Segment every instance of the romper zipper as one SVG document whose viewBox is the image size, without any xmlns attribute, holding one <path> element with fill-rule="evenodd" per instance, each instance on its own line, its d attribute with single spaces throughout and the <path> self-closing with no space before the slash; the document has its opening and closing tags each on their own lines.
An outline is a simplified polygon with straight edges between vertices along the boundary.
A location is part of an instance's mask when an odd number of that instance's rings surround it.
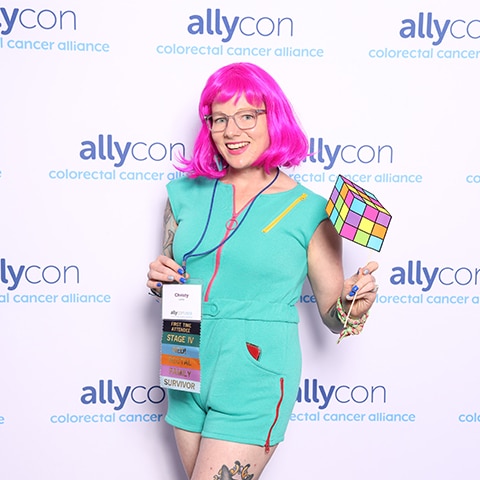
<svg viewBox="0 0 480 480">
<path fill-rule="evenodd" d="M 269 454 L 270 450 L 270 440 L 272 431 L 278 420 L 280 408 L 283 400 L 284 394 L 284 377 L 280 378 L 280 397 L 276 407 L 275 417 L 273 422 L 269 430 L 266 441 L 265 446 L 265 453 Z"/>
<path fill-rule="evenodd" d="M 268 225 L 262 230 L 263 233 L 267 233 L 281 221 L 297 204 L 306 199 L 308 195 L 304 193 L 293 202 L 279 215 Z"/>
<path fill-rule="evenodd" d="M 238 216 L 254 201 L 255 197 L 253 197 L 236 213 L 235 198 L 235 187 L 236 186 L 232 185 L 233 195 L 232 201 L 233 199 L 232 209 L 233 213 L 231 218 L 227 221 L 226 226 L 226 232 L 222 240 L 222 242 L 226 241 L 227 239 L 233 232 L 238 225 Z M 208 302 L 209 297 L 211 288 L 220 268 L 221 253 L 222 253 L 224 245 L 220 245 L 222 246 L 217 250 L 215 258 L 215 264 L 214 271 L 209 281 L 205 292 L 204 299 L 205 302 Z"/>
</svg>

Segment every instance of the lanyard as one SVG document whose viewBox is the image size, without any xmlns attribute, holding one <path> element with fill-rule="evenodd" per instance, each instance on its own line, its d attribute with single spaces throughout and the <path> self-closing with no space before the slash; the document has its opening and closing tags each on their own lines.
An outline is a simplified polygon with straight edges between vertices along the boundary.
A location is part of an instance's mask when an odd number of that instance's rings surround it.
<svg viewBox="0 0 480 480">
<path fill-rule="evenodd" d="M 276 174 L 272 181 L 260 190 L 251 200 L 245 213 L 239 222 L 236 228 L 232 230 L 232 232 L 217 245 L 210 249 L 199 253 L 195 253 L 204 238 L 209 227 L 210 222 L 217 188 L 219 180 L 217 179 L 215 182 L 210 202 L 209 210 L 205 226 L 200 238 L 194 247 L 183 256 L 182 265 L 184 272 L 186 272 L 186 263 L 189 258 L 201 256 L 209 254 L 221 247 L 236 233 L 247 216 L 258 197 L 272 185 L 277 179 L 280 172 L 278 168 Z"/>
</svg>

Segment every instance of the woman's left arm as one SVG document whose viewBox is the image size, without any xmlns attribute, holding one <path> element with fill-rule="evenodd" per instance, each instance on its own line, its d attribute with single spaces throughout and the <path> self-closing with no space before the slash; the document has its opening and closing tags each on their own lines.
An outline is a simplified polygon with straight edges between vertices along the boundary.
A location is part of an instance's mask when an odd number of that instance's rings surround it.
<svg viewBox="0 0 480 480">
<path fill-rule="evenodd" d="M 329 220 L 325 220 L 319 224 L 310 241 L 308 248 L 308 277 L 317 302 L 318 309 L 323 322 L 333 333 L 340 333 L 344 326 L 337 314 L 337 302 L 339 298 L 344 311 L 348 312 L 351 307 L 350 317 L 359 318 L 368 312 L 376 297 L 376 288 L 375 278 L 371 275 L 378 267 L 377 262 L 370 262 L 365 266 L 360 268 L 356 274 L 345 280 L 343 271 L 342 248 L 342 240 Z M 358 287 L 353 307 L 352 303 L 353 297 L 348 296 L 354 286 Z"/>
</svg>

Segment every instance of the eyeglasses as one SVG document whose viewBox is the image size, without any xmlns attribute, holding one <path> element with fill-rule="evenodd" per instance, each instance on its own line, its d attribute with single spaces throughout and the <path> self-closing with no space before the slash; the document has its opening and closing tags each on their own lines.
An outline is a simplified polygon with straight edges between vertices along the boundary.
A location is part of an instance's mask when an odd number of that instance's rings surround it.
<svg viewBox="0 0 480 480">
<path fill-rule="evenodd" d="M 241 130 L 248 130 L 256 127 L 258 115 L 265 114 L 267 110 L 263 109 L 256 109 L 254 110 L 241 110 L 232 115 L 228 115 L 219 113 L 204 116 L 204 119 L 208 127 L 212 133 L 224 132 L 227 127 L 229 119 L 233 119 L 237 127 Z"/>
</svg>

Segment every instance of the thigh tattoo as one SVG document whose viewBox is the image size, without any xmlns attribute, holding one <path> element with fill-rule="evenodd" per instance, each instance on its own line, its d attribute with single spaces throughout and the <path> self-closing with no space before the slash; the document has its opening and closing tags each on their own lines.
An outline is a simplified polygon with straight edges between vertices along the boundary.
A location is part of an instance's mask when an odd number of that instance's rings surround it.
<svg viewBox="0 0 480 480">
<path fill-rule="evenodd" d="M 244 466 L 243 467 L 239 461 L 235 461 L 235 465 L 230 469 L 225 465 L 219 470 L 218 475 L 214 475 L 213 480 L 252 480 L 254 477 L 254 475 L 248 473 L 248 468 L 250 467 L 250 463 Z"/>
</svg>

